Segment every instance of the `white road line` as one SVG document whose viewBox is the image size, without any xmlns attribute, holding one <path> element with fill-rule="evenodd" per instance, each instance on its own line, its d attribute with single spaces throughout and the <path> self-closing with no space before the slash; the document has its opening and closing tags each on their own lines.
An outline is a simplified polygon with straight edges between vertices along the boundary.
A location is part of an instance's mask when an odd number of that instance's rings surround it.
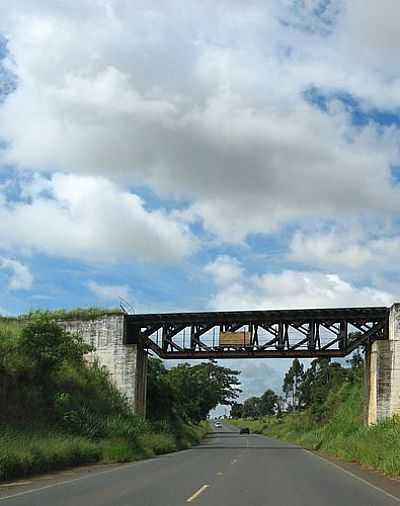
<svg viewBox="0 0 400 506">
<path fill-rule="evenodd" d="M 191 496 L 188 498 L 186 502 L 190 502 L 189 503 L 193 501 L 210 486 L 206 484 L 205 484 Z"/>
<path fill-rule="evenodd" d="M 27 485 L 33 483 L 30 481 L 19 481 L 17 482 L 13 482 L 5 484 L 0 485 L 0 488 L 4 488 L 8 487 L 19 486 Z"/>
<path fill-rule="evenodd" d="M 314 456 L 338 469 L 344 473 L 365 484 L 389 497 L 399 503 L 400 503 L 400 498 L 393 495 L 381 488 L 358 476 L 336 464 L 326 459 L 319 455 L 308 450 L 304 449 L 304 451 Z"/>
</svg>

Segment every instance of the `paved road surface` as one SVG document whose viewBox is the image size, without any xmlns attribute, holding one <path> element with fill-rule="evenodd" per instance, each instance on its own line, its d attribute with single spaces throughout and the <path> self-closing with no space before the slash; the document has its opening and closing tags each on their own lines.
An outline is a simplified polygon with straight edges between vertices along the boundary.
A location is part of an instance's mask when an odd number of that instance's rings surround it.
<svg viewBox="0 0 400 506">
<path fill-rule="evenodd" d="M 376 475 L 375 484 L 371 484 L 341 468 L 296 446 L 255 435 L 239 435 L 237 429 L 225 425 L 208 436 L 201 446 L 193 449 L 141 462 L 128 464 L 85 475 L 64 476 L 50 482 L 40 478 L 20 487 L 0 487 L 0 506 L 176 506 L 188 504 L 199 506 L 390 506 L 400 505 L 400 484 L 394 481 L 391 485 L 387 479 Z"/>
</svg>

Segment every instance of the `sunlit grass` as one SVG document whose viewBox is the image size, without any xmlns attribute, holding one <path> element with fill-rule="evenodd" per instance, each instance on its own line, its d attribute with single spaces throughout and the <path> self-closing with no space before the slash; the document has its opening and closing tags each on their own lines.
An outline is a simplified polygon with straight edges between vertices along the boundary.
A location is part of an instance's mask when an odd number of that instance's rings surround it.
<svg viewBox="0 0 400 506">
<path fill-rule="evenodd" d="M 4 426 L 0 428 L 0 480 L 5 480 L 62 469 L 67 467 L 102 462 L 109 463 L 133 461 L 183 449 L 199 442 L 208 429 L 205 425 L 196 426 L 182 425 L 168 431 L 155 432 L 148 423 L 144 432 L 138 428 L 138 433 L 132 433 L 132 428 L 127 432 L 123 429 L 117 430 L 114 423 L 115 435 L 111 434 L 101 439 L 95 440 L 80 436 L 76 436 L 62 432 L 52 432 L 44 428 L 32 430 L 13 429 Z"/>
<path fill-rule="evenodd" d="M 394 417 L 372 426 L 364 426 L 362 414 L 363 407 L 362 398 L 362 387 L 358 384 L 345 384 L 337 391 L 332 393 L 327 401 L 331 407 L 330 415 L 324 423 L 316 423 L 307 411 L 284 415 L 280 420 L 276 417 L 266 417 L 254 420 L 248 419 L 231 420 L 234 425 L 249 427 L 253 432 L 295 443 L 309 449 L 316 450 L 350 461 L 358 462 L 366 466 L 389 474 L 400 475 L 400 417 Z"/>
</svg>

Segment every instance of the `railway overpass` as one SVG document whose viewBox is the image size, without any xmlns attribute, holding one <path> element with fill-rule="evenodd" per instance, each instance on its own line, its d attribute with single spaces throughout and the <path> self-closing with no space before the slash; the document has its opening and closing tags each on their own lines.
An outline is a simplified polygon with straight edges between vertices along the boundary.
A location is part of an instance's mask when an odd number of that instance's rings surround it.
<svg viewBox="0 0 400 506">
<path fill-rule="evenodd" d="M 287 310 L 137 314 L 110 313 L 84 320 L 74 319 L 61 322 L 67 330 L 80 333 L 86 341 L 95 346 L 96 350 L 87 359 L 96 359 L 109 370 L 116 385 L 126 396 L 135 411 L 144 414 L 146 401 L 146 367 L 148 354 L 154 354 L 164 359 L 177 359 L 290 358 L 345 357 L 357 348 L 362 346 L 366 351 L 366 377 L 367 381 L 366 398 L 366 416 L 368 423 L 373 423 L 400 411 L 400 303 L 389 307 L 377 307 Z"/>
</svg>

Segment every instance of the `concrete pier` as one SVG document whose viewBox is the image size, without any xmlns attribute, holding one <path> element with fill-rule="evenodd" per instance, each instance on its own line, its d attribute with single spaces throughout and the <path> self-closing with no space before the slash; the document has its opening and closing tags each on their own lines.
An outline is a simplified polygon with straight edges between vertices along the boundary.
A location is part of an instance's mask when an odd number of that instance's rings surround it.
<svg viewBox="0 0 400 506">
<path fill-rule="evenodd" d="M 396 414 L 400 414 L 400 303 L 395 303 L 390 310 L 387 340 L 377 340 L 370 345 L 367 355 L 366 365 L 367 371 L 368 386 L 366 394 L 367 398 L 367 411 L 366 416 L 368 424 L 374 424 Z"/>
</svg>

